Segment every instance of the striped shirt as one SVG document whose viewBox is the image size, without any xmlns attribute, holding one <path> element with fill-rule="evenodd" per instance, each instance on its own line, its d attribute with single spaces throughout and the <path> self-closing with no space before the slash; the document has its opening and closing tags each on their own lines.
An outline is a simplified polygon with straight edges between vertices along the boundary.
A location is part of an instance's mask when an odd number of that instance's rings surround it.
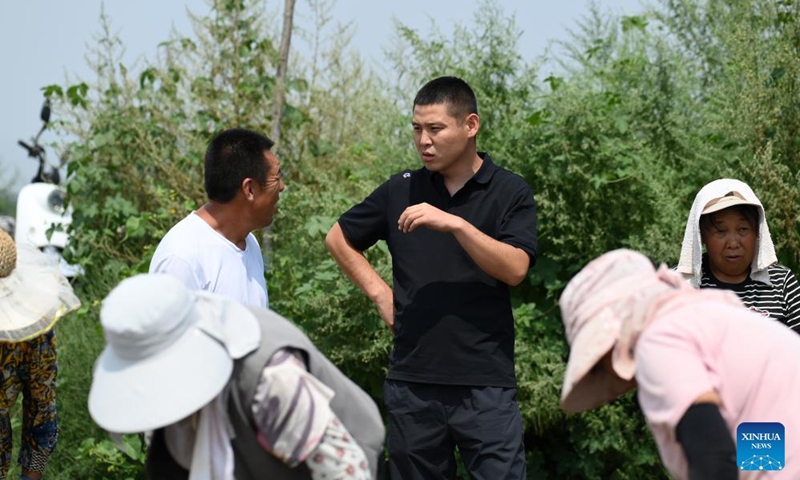
<svg viewBox="0 0 800 480">
<path fill-rule="evenodd" d="M 730 290 L 737 294 L 746 306 L 751 310 L 784 323 L 800 334 L 800 284 L 794 274 L 788 268 L 777 263 L 772 264 L 767 270 L 773 286 L 753 280 L 749 275 L 745 281 L 737 284 L 726 283 L 717 279 L 708 267 L 706 254 L 703 259 L 700 288 L 714 288 Z"/>
</svg>

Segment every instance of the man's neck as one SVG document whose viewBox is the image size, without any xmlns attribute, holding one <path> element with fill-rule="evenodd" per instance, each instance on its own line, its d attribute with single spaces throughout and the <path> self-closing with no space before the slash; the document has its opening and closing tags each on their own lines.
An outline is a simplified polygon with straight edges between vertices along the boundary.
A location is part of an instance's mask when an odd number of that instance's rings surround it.
<svg viewBox="0 0 800 480">
<path fill-rule="evenodd" d="M 238 209 L 228 204 L 221 204 L 211 201 L 198 209 L 195 213 L 211 227 L 242 250 L 246 249 L 246 239 L 251 230 L 241 225 L 241 212 L 237 212 Z"/>
<path fill-rule="evenodd" d="M 441 172 L 445 186 L 452 197 L 477 173 L 484 161 L 475 151 L 471 151 L 465 158 L 460 160 L 452 165 L 452 168 L 445 172 Z"/>
</svg>

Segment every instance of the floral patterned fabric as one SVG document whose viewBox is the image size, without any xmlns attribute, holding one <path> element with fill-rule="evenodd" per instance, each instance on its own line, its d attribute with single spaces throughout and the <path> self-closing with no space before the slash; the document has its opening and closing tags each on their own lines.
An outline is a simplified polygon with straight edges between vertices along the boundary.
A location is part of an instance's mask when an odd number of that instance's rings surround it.
<svg viewBox="0 0 800 480">
<path fill-rule="evenodd" d="M 252 406 L 260 445 L 291 467 L 305 461 L 313 480 L 371 480 L 371 475 L 366 455 L 328 405 L 334 394 L 329 388 L 309 373 L 299 353 L 287 348 L 276 352 L 263 371 L 257 387 Z"/>
<path fill-rule="evenodd" d="M 30 340 L 14 343 L 0 342 L 0 368 L 2 368 L 2 385 L 0 389 L 0 480 L 5 480 L 9 469 L 12 455 L 12 431 L 10 417 L 10 411 L 21 391 L 23 395 L 23 413 L 21 449 L 18 460 L 21 468 L 32 471 L 43 472 L 48 460 L 56 445 L 58 433 L 55 386 L 57 374 L 57 366 L 55 336 L 52 330 Z"/>
<path fill-rule="evenodd" d="M 313 480 L 371 480 L 371 476 L 368 463 L 365 454 L 352 438 L 342 423 L 333 416 L 325 432 L 322 440 L 306 461 Z"/>
</svg>

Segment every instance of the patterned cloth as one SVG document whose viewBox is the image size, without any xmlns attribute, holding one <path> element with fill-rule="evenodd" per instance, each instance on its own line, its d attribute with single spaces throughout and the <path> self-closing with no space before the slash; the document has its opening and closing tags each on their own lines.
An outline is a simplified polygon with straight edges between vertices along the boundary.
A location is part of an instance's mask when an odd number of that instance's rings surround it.
<svg viewBox="0 0 800 480">
<path fill-rule="evenodd" d="M 362 450 L 355 442 L 343 424 L 334 416 L 329 423 L 322 439 L 306 461 L 313 480 L 370 480 L 371 478 L 368 462 Z"/>
<path fill-rule="evenodd" d="M 309 469 L 314 480 L 369 480 L 371 476 L 367 459 L 363 451 L 329 407 L 334 392 L 308 372 L 302 360 L 289 349 L 283 349 L 274 354 L 262 373 L 252 405 L 259 441 L 263 447 L 288 465 L 295 466 L 304 461 Z"/>
<path fill-rule="evenodd" d="M 2 387 L 0 391 L 0 480 L 4 480 L 9 470 L 12 453 L 12 431 L 9 413 L 16 402 L 19 393 L 23 391 L 23 404 L 22 443 L 18 461 L 22 469 L 43 472 L 57 442 L 58 428 L 56 410 L 56 397 L 55 386 L 57 374 L 57 367 L 55 333 L 51 331 L 29 340 L 16 343 L 0 342 L 0 366 L 2 370 Z"/>
</svg>

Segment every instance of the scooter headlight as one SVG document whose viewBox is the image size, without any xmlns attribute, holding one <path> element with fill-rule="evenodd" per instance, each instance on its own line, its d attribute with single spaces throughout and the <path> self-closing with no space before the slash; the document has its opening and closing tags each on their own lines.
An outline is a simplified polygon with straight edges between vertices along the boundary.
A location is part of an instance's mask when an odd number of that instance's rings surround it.
<svg viewBox="0 0 800 480">
<path fill-rule="evenodd" d="M 47 200 L 47 204 L 51 211 L 59 215 L 64 213 L 65 196 L 65 192 L 60 189 L 55 189 L 48 195 Z"/>
</svg>

